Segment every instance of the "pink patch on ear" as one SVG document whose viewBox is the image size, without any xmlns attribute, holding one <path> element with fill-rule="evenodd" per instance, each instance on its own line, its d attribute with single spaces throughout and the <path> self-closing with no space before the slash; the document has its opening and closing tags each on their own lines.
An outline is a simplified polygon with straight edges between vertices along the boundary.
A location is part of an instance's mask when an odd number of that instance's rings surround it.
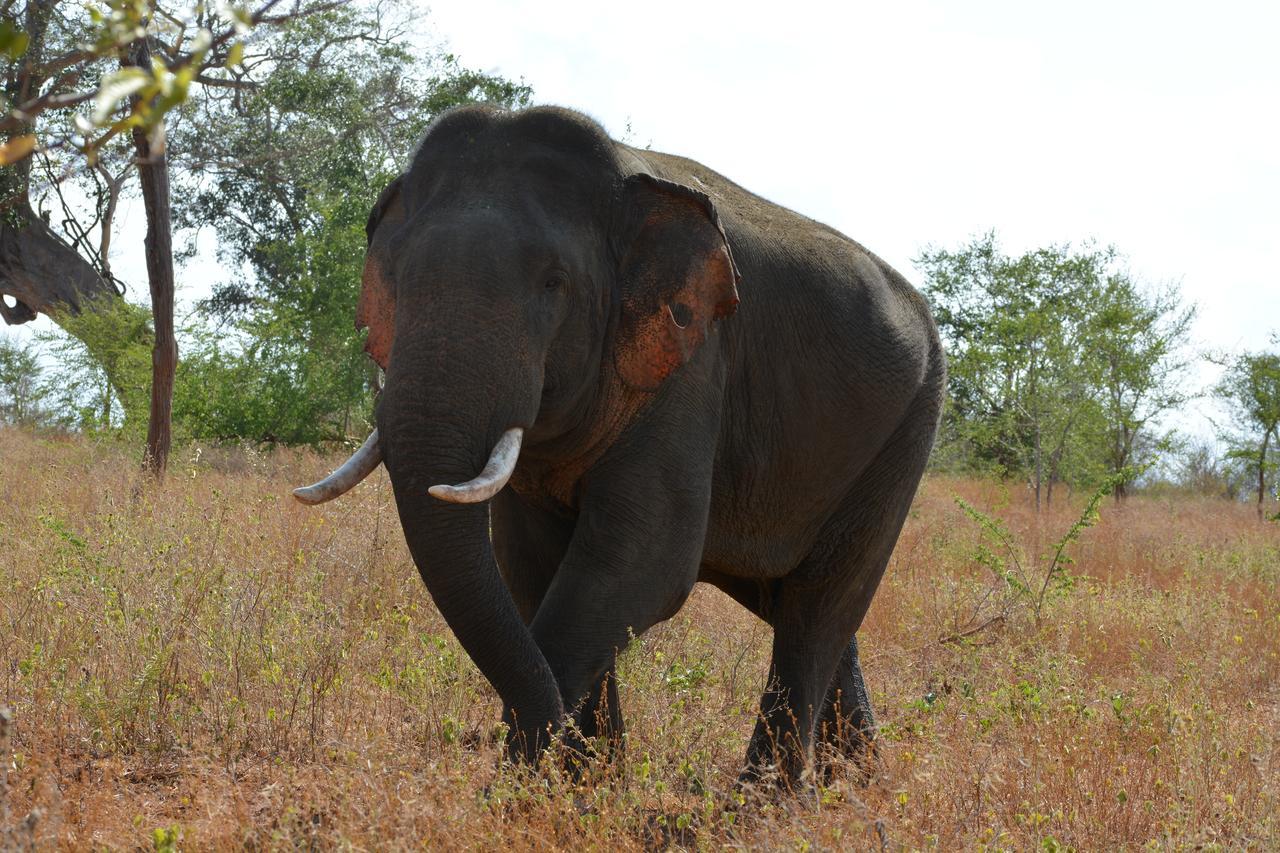
<svg viewBox="0 0 1280 853">
<path fill-rule="evenodd" d="M 381 368 L 387 369 L 394 335 L 395 315 L 395 303 L 386 279 L 381 270 L 381 266 L 371 248 L 364 265 L 362 290 L 357 303 L 355 324 L 357 329 L 367 327 L 369 331 L 364 349 Z"/>
<path fill-rule="evenodd" d="M 681 336 L 673 333 L 672 328 L 679 329 L 665 306 L 661 311 L 637 318 L 626 334 L 626 343 L 615 350 L 615 365 L 622 379 L 627 385 L 642 391 L 655 391 L 667 377 L 687 359 L 681 344 Z"/>
<path fill-rule="evenodd" d="M 615 365 L 625 383 L 641 391 L 654 391 L 675 370 L 690 359 L 709 334 L 712 321 L 732 313 L 738 302 L 733 265 L 727 250 L 722 246 L 690 266 L 684 285 L 654 312 L 638 316 L 632 315 L 624 334 L 624 343 L 615 349 Z"/>
</svg>

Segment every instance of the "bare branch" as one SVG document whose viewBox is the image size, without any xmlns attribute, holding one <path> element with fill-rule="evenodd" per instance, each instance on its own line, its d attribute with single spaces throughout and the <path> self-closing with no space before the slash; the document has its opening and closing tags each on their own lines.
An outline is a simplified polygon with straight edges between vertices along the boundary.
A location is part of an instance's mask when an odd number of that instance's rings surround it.
<svg viewBox="0 0 1280 853">
<path fill-rule="evenodd" d="M 127 46 L 129 42 L 125 41 L 92 51 L 79 51 L 66 54 L 38 67 L 43 71 L 72 69 L 49 85 L 47 93 L 10 109 L 9 114 L 0 120 L 0 134 L 15 132 L 32 123 L 41 114 L 49 110 L 75 107 L 92 99 L 97 95 L 97 90 L 66 93 L 58 92 L 63 88 L 74 85 L 83 74 L 84 66 L 96 59 L 105 59 Z M 271 14 L 284 0 L 268 0 L 249 16 L 250 25 L 280 25 L 303 17 L 343 7 L 337 0 L 306 6 L 295 0 L 292 10 L 281 14 Z M 215 35 L 199 66 L 199 72 L 224 65 L 228 55 L 222 49 L 238 35 L 239 31 L 234 25 Z M 177 46 L 169 47 L 158 39 L 150 38 L 173 59 L 166 64 L 171 72 L 194 64 L 194 54 L 173 54 Z M 243 84 L 200 75 L 199 79 L 203 84 L 224 88 L 245 88 Z"/>
<path fill-rule="evenodd" d="M 96 55 L 89 51 L 77 50 L 46 61 L 40 64 L 38 69 L 40 73 L 47 77 L 55 74 L 67 68 L 96 59 Z"/>
<path fill-rule="evenodd" d="M 201 73 L 194 78 L 195 81 L 203 85 L 218 88 L 223 88 L 245 90 L 258 90 L 259 84 L 253 81 L 233 78 L 221 78 L 211 77 Z"/>
<path fill-rule="evenodd" d="M 73 107 L 90 100 L 97 95 L 96 91 L 78 92 L 58 95 L 50 94 L 32 100 L 12 110 L 10 115 L 0 120 L 0 133 L 14 132 L 33 122 L 35 118 L 47 110 Z"/>
<path fill-rule="evenodd" d="M 943 644 L 957 643 L 967 638 L 975 635 L 987 629 L 1004 623 L 1006 618 L 1004 614 L 998 614 L 991 617 L 980 624 L 967 630 L 950 634 L 939 638 L 937 642 Z"/>
</svg>

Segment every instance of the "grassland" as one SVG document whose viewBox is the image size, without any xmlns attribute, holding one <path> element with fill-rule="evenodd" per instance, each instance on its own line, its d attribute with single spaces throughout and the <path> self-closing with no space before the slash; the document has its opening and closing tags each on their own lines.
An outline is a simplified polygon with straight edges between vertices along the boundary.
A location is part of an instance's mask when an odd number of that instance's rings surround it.
<svg viewBox="0 0 1280 853">
<path fill-rule="evenodd" d="M 621 663 L 621 690 L 630 728 L 626 757 L 613 773 L 583 785 L 502 765 L 494 738 L 498 700 L 442 623 L 406 554 L 386 479 L 380 475 L 341 502 L 310 510 L 293 503 L 287 490 L 325 468 L 327 460 L 305 455 L 181 451 L 164 485 L 144 483 L 131 459 L 116 447 L 2 430 L 0 442 L 0 701 L 13 710 L 3 821 L 8 843 L 73 848 L 408 847 L 509 849 L 678 847 L 940 849 L 1280 848 L 1280 525 L 1256 522 L 1251 507 L 1199 499 L 1102 504 L 1102 519 L 1070 552 L 1076 561 L 1045 585 L 1041 555 L 1080 513 L 1080 495 L 1036 519 L 1022 493 L 989 483 L 928 479 L 860 636 L 866 673 L 882 728 L 874 777 L 864 787 L 847 771 L 808 806 L 785 800 L 761 809 L 727 809 L 767 664 L 768 629 L 717 592 L 700 588 L 679 616 L 635 642 Z M 963 512 L 954 495 L 1005 521 L 1010 542 L 1002 543 Z"/>
</svg>

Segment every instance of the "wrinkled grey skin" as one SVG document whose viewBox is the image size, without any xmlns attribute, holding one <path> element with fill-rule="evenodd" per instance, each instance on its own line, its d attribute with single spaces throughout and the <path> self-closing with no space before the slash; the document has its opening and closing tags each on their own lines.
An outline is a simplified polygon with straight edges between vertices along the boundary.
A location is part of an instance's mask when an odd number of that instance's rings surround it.
<svg viewBox="0 0 1280 853">
<path fill-rule="evenodd" d="M 816 742 L 857 758 L 875 731 L 854 638 L 880 581 L 932 447 L 944 386 L 944 359 L 926 304 L 885 262 L 834 230 L 756 197 L 695 161 L 621 145 L 580 114 L 547 107 L 511 114 L 470 106 L 445 114 L 429 130 L 407 171 L 385 193 L 369 219 L 370 251 L 359 321 L 371 327 L 369 350 L 386 362 L 386 384 L 376 411 L 381 443 L 409 548 L 441 613 L 505 703 L 512 755 L 532 760 L 571 717 L 583 735 L 620 739 L 623 725 L 613 673 L 616 654 L 635 636 L 677 612 L 698 580 L 714 584 L 774 628 L 772 670 L 748 753 L 744 779 L 775 778 L 789 785 L 808 777 Z M 459 506 L 430 497 L 428 487 L 475 477 L 504 429 L 524 427 L 525 445 L 512 482 L 489 503 Z"/>
</svg>

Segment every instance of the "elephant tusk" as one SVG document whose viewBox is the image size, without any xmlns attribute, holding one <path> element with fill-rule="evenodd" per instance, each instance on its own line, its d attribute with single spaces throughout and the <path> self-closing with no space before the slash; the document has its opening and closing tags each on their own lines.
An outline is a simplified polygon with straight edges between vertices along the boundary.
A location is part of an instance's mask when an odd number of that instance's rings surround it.
<svg viewBox="0 0 1280 853">
<path fill-rule="evenodd" d="M 490 499 L 502 489 L 510 479 L 515 468 L 522 442 L 523 428 L 514 427 L 505 431 L 494 447 L 487 463 L 481 473 L 474 479 L 458 485 L 435 485 L 428 490 L 431 495 L 442 500 L 457 503 L 479 503 Z"/>
<path fill-rule="evenodd" d="M 314 484 L 293 490 L 294 497 L 303 504 L 314 505 L 335 499 L 348 491 L 368 476 L 381 463 L 383 458 L 379 443 L 379 434 L 376 427 L 360 448 L 355 451 L 349 459 L 324 479 Z"/>
</svg>

